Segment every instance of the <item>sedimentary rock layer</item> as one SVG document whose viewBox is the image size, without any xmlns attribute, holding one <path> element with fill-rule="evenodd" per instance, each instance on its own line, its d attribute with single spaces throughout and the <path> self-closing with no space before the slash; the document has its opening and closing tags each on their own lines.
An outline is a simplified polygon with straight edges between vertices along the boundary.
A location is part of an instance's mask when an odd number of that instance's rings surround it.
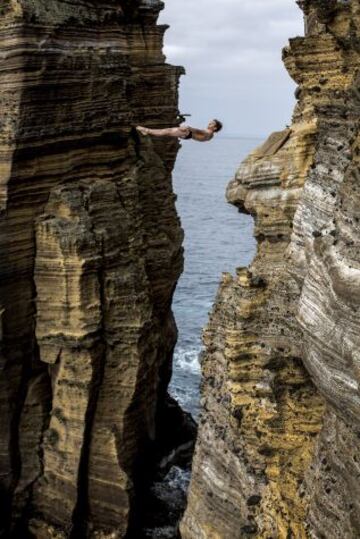
<svg viewBox="0 0 360 539">
<path fill-rule="evenodd" d="M 360 7 L 357 0 L 347 2 L 308 0 L 300 3 L 305 13 L 305 36 L 292 39 L 283 54 L 286 67 L 298 85 L 296 106 L 291 128 L 275 134 L 244 161 L 227 191 L 228 201 L 254 216 L 257 253 L 249 268 L 238 268 L 236 277 L 225 274 L 204 337 L 206 352 L 203 361 L 202 413 L 187 510 L 182 525 L 182 539 L 216 538 L 233 539 L 245 537 L 350 539 L 360 536 L 359 447 L 359 330 L 360 283 L 359 234 L 359 53 Z"/>
<path fill-rule="evenodd" d="M 177 83 L 181 70 L 167 65 L 161 49 L 165 27 L 155 25 L 162 1 L 85 1 L 81 3 L 62 0 L 7 0 L 0 6 L 0 98 L 1 106 L 0 143 L 0 311 L 1 315 L 0 426 L 1 527 L 5 536 L 25 536 L 29 527 L 36 537 L 126 536 L 137 491 L 132 471 L 157 436 L 156 413 L 165 397 L 177 329 L 171 311 L 172 294 L 182 267 L 182 234 L 175 208 L 170 176 L 178 148 L 178 142 L 141 142 L 133 129 L 139 123 L 154 126 L 177 123 Z"/>
</svg>

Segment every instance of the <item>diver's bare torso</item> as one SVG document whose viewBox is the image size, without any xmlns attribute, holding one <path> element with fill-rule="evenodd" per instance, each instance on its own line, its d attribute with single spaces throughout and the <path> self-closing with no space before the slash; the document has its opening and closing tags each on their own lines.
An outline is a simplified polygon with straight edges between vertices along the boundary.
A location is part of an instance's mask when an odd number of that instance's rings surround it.
<svg viewBox="0 0 360 539">
<path fill-rule="evenodd" d="M 186 127 L 179 127 L 185 131 L 185 135 L 184 135 L 178 138 L 187 139 L 192 139 L 201 142 L 206 142 L 211 140 L 214 136 L 214 132 L 207 129 L 202 130 L 202 129 L 193 128 L 189 126 L 184 126 Z"/>
</svg>

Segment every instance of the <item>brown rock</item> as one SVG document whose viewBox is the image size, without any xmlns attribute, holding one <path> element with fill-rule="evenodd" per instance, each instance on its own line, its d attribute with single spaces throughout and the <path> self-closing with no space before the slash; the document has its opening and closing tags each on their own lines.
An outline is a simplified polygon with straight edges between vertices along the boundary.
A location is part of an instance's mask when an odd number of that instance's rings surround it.
<svg viewBox="0 0 360 539">
<path fill-rule="evenodd" d="M 177 140 L 141 141 L 133 128 L 141 122 L 152 127 L 177 123 L 177 83 L 182 70 L 165 64 L 161 43 L 166 27 L 155 25 L 162 2 L 86 1 L 82 3 L 62 0 L 7 0 L 1 5 L 0 42 L 1 63 L 0 184 L 0 290 L 1 306 L 0 445 L 1 507 L 5 510 L 0 520 L 4 533 L 24 537 L 29 523 L 35 537 L 125 536 L 137 491 L 132 478 L 136 460 L 154 440 L 157 408 L 166 393 L 176 332 L 171 307 L 172 294 L 182 267 L 182 232 L 175 208 L 170 176 L 178 148 Z"/>
<path fill-rule="evenodd" d="M 290 133 L 276 134 L 244 161 L 227 191 L 228 201 L 254 216 L 258 247 L 256 257 L 248 269 L 239 269 L 237 279 L 222 281 L 204 338 L 207 350 L 203 364 L 203 413 L 196 450 L 188 505 L 181 527 L 183 539 L 234 539 L 246 537 L 351 539 L 360 536 L 360 496 L 357 478 L 359 474 L 359 387 L 358 349 L 360 261 L 359 256 L 359 106 L 358 83 L 360 11 L 358 0 L 330 2 L 311 0 L 303 3 L 307 19 L 306 37 L 292 39 L 284 52 L 285 65 L 300 88 Z M 252 286 L 253 276 L 262 278 L 267 285 L 261 288 Z"/>
</svg>

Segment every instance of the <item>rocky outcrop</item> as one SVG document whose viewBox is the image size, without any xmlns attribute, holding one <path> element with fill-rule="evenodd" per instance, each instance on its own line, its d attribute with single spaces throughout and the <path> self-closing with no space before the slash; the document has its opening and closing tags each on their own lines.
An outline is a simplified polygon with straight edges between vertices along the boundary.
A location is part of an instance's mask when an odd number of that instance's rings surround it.
<svg viewBox="0 0 360 539">
<path fill-rule="evenodd" d="M 181 69 L 167 65 L 161 50 L 165 27 L 155 25 L 162 1 L 85 1 L 81 3 L 62 0 L 4 0 L 1 5 L 0 75 L 1 93 L 0 267 L 1 341 L 0 372 L 0 461 L 1 527 L 3 535 L 25 538 L 29 529 L 35 537 L 123 537 L 131 533 L 139 478 L 133 471 L 145 466 L 157 437 L 159 417 L 165 417 L 166 391 L 171 371 L 171 357 L 176 338 L 176 328 L 171 309 L 172 294 L 182 267 L 182 236 L 171 185 L 171 174 L 178 147 L 177 141 L 141 142 L 133 129 L 139 122 L 151 126 L 174 124 L 177 120 L 177 87 Z"/>
<path fill-rule="evenodd" d="M 254 217 L 257 254 L 249 268 L 238 268 L 236 276 L 224 275 L 204 337 L 206 348 L 203 363 L 202 413 L 187 510 L 181 526 L 183 539 L 233 539 L 247 537 L 353 539 L 360 536 L 359 447 L 359 290 L 360 282 L 359 233 L 359 53 L 360 7 L 357 0 L 324 2 L 319 0 L 299 1 L 305 13 L 306 36 L 292 39 L 283 54 L 286 67 L 298 85 L 296 106 L 291 128 L 275 134 L 244 161 L 227 191 L 228 201 Z"/>
</svg>

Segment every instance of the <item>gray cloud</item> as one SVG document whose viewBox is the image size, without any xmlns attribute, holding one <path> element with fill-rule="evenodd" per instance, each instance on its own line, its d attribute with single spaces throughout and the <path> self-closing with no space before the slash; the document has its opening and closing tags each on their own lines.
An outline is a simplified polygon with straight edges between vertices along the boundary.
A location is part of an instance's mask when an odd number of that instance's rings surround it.
<svg viewBox="0 0 360 539">
<path fill-rule="evenodd" d="M 165 41 L 165 53 L 169 62 L 185 66 L 187 73 L 181 84 L 181 111 L 192 114 L 191 124 L 203 125 L 210 118 L 216 116 L 223 120 L 228 134 L 256 135 L 262 136 L 289 123 L 294 103 L 293 93 L 295 87 L 281 62 L 281 48 L 286 45 L 289 37 L 303 34 L 303 22 L 301 12 L 293 0 L 165 0 L 165 8 L 159 22 L 170 24 Z"/>
</svg>

